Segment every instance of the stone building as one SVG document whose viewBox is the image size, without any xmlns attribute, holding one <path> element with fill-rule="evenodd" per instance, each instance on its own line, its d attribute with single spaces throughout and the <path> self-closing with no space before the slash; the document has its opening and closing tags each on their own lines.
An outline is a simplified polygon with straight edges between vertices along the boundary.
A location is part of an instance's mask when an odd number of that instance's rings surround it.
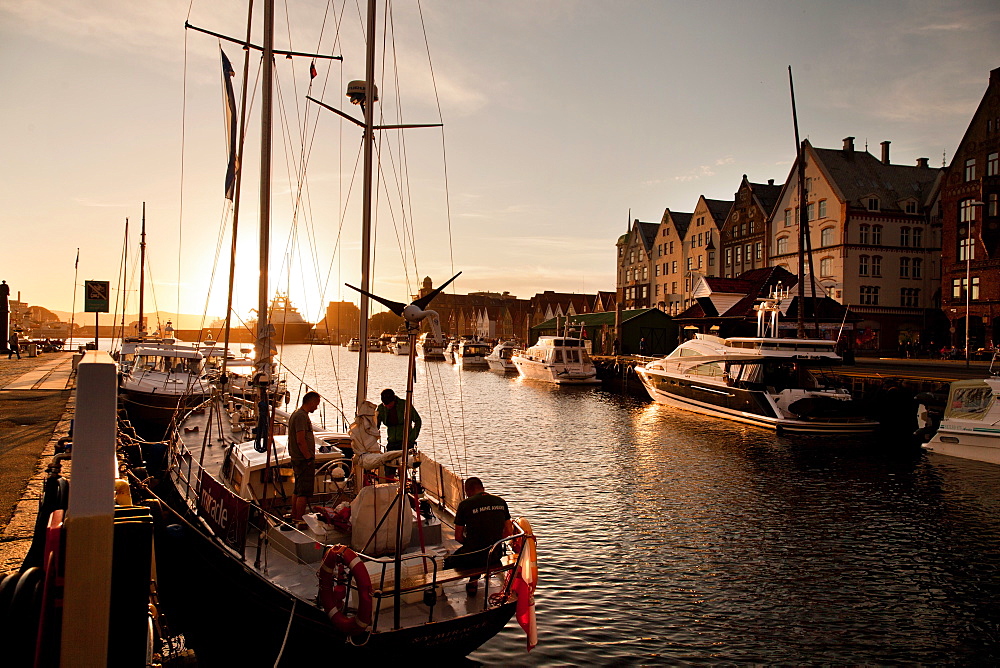
<svg viewBox="0 0 1000 668">
<path fill-rule="evenodd" d="M 1000 218 L 998 208 L 998 195 L 1000 191 L 1000 67 L 991 71 L 987 89 L 946 171 L 940 194 L 940 204 L 942 224 L 942 308 L 951 325 L 951 344 L 956 348 L 965 348 L 967 308 L 969 349 L 994 348 L 1000 337 Z"/>
<path fill-rule="evenodd" d="M 745 173 L 739 188 L 734 196 L 734 203 L 722 226 L 720 237 L 720 254 L 722 258 L 722 277 L 733 278 L 744 272 L 768 266 L 768 221 L 782 189 L 782 185 L 775 185 L 772 178 L 765 184 L 750 182 Z"/>
<path fill-rule="evenodd" d="M 914 166 L 891 164 L 888 141 L 881 143 L 881 159 L 854 147 L 854 137 L 847 137 L 841 149 L 816 148 L 805 140 L 805 174 L 808 238 L 805 250 L 805 275 L 810 274 L 810 259 L 817 281 L 806 281 L 806 285 L 820 283 L 828 295 L 864 318 L 858 326 L 856 347 L 860 350 L 896 350 L 905 343 L 928 345 L 941 335 L 934 331 L 938 319 L 933 312 L 939 306 L 940 262 L 941 245 L 936 200 L 942 170 L 929 168 L 927 158 L 919 158 Z M 796 159 L 769 219 L 770 264 L 798 274 L 799 205 L 800 201 Z"/>
</svg>

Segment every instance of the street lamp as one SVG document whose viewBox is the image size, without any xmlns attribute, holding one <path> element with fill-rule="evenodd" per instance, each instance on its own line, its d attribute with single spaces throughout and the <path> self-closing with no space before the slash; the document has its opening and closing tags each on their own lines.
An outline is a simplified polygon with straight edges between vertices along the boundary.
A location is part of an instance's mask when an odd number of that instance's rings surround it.
<svg viewBox="0 0 1000 668">
<path fill-rule="evenodd" d="M 965 334 L 965 349 L 966 367 L 970 366 L 969 336 L 970 326 L 971 271 L 971 259 L 974 247 L 972 233 L 973 227 L 977 217 L 976 213 L 972 213 L 968 221 L 966 253 L 966 291 Z M 968 202 L 968 207 L 973 211 L 975 207 L 984 207 L 984 202 L 976 200 Z"/>
</svg>

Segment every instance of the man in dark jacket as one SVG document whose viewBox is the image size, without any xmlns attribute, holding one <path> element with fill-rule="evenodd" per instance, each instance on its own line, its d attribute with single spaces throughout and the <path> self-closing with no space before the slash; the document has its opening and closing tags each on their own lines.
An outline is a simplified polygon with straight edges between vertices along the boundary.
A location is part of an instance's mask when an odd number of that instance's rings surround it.
<svg viewBox="0 0 1000 668">
<path fill-rule="evenodd" d="M 396 396 L 393 390 L 387 388 L 382 391 L 381 396 L 382 403 L 377 407 L 377 426 L 380 427 L 384 424 L 387 428 L 387 440 L 386 451 L 403 450 L 403 444 L 406 408 L 406 402 Z M 415 408 L 410 407 L 410 421 L 409 444 L 414 446 L 419 435 L 422 422 L 420 417 Z M 386 473 L 390 476 L 395 476 L 396 471 L 395 467 L 386 466 Z"/>
</svg>

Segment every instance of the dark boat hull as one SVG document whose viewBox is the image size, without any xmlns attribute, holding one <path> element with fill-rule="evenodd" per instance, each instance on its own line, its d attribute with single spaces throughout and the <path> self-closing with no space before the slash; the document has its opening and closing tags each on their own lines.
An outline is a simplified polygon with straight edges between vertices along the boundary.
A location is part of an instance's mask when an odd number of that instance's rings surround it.
<svg viewBox="0 0 1000 668">
<path fill-rule="evenodd" d="M 196 406 L 206 398 L 201 395 L 154 394 L 127 390 L 120 391 L 121 405 L 125 410 L 131 423 L 138 433 L 154 440 L 160 440 L 164 437 L 175 415 Z"/>
</svg>

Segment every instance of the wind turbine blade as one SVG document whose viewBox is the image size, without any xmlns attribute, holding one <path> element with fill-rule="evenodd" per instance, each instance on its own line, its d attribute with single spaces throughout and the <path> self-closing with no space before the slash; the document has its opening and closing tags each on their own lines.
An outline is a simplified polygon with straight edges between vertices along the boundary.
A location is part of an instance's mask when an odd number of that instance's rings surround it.
<svg viewBox="0 0 1000 668">
<path fill-rule="evenodd" d="M 404 304 L 388 300 L 349 284 L 345 284 L 345 285 L 365 295 L 387 307 L 392 312 L 398 316 L 402 317 L 402 312 L 406 305 Z"/>
<path fill-rule="evenodd" d="M 460 272 L 454 276 L 442 285 L 426 295 L 416 300 L 412 303 L 417 306 L 422 310 L 425 310 L 430 302 L 445 288 L 459 276 L 460 276 L 462 272 Z"/>
</svg>

